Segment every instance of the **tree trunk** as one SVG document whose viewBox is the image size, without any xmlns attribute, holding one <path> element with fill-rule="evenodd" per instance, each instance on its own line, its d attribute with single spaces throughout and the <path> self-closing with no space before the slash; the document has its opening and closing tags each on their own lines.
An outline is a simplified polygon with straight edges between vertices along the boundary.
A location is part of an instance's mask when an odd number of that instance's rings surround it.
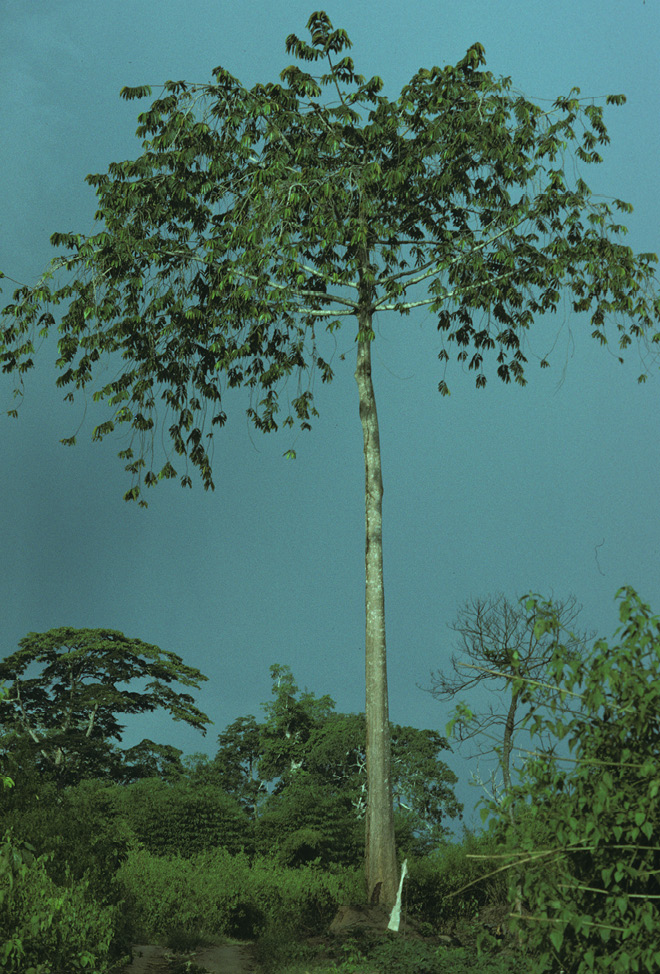
<svg viewBox="0 0 660 974">
<path fill-rule="evenodd" d="M 505 724 L 505 728 L 502 753 L 502 768 L 503 782 L 505 794 L 509 794 L 511 790 L 510 767 L 510 758 L 512 747 L 515 716 L 519 694 L 518 692 L 513 692 L 512 697 Z"/>
<path fill-rule="evenodd" d="M 368 902 L 392 908 L 396 900 L 398 885 L 398 869 L 395 846 L 391 772 L 391 761 L 386 658 L 382 537 L 382 499 L 383 491 L 378 420 L 371 373 L 371 315 L 365 312 L 360 318 L 357 364 L 355 375 L 359 394 L 359 408 L 364 440 L 366 536 L 365 553 L 365 598 L 366 620 L 365 649 L 366 679 L 366 753 L 368 793 L 366 819 L 366 878 Z"/>
</svg>

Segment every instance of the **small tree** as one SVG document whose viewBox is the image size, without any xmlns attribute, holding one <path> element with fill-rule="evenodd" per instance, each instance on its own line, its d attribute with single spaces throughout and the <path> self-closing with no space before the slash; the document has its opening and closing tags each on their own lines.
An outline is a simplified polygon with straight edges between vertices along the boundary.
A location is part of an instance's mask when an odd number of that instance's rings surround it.
<svg viewBox="0 0 660 974">
<path fill-rule="evenodd" d="M 368 793 L 366 860 L 368 898 L 392 905 L 398 888 L 391 787 L 382 542 L 382 476 L 378 418 L 370 363 L 376 313 L 406 315 L 419 306 L 434 315 L 441 338 L 440 362 L 447 363 L 451 347 L 484 387 L 489 356 L 501 381 L 525 384 L 525 334 L 536 318 L 555 311 L 567 290 L 574 311 L 589 313 L 593 337 L 606 344 L 611 320 L 621 348 L 652 332 L 660 316 L 660 304 L 653 290 L 654 254 L 636 255 L 620 241 L 614 210 L 630 212 L 629 204 L 596 202 L 583 178 L 567 175 L 562 161 L 569 153 L 588 165 L 602 161 L 597 148 L 609 141 L 599 105 L 581 103 L 577 88 L 545 110 L 512 91 L 510 81 L 483 70 L 484 46 L 475 42 L 458 65 L 419 70 L 394 101 L 382 95 L 382 78 L 363 79 L 343 51 L 351 45 L 348 35 L 319 10 L 310 16 L 311 45 L 290 34 L 285 48 L 303 62 L 327 61 L 327 72 L 317 77 L 292 64 L 283 70 L 280 84 L 257 84 L 249 90 L 221 66 L 208 86 L 167 81 L 162 95 L 139 118 L 144 151 L 137 160 L 111 164 L 108 173 L 87 176 L 99 199 L 97 235 L 53 234 L 52 243 L 69 249 L 35 287 L 20 287 L 7 309 L 0 351 L 3 370 L 21 376 L 33 365 L 34 338 L 55 325 L 50 305 L 71 301 L 59 324 L 59 385 L 85 388 L 109 357 L 120 373 L 97 387 L 93 399 L 107 402 L 111 415 L 92 432 L 97 440 L 124 426 L 134 435 L 120 454 L 135 481 L 125 497 L 144 503 L 140 488 L 177 476 L 190 487 L 189 463 L 198 469 L 205 487 L 213 487 L 208 437 L 226 422 L 226 391 L 243 386 L 252 393 L 247 417 L 263 432 L 297 424 L 307 430 L 315 414 L 310 374 L 332 379 L 331 363 L 321 350 L 320 323 L 330 332 L 352 318 L 365 471 L 365 649 Z M 169 457 L 150 470 L 158 398 L 171 416 L 170 440 L 185 469 L 178 473 Z M 293 373 L 300 385 L 282 420 L 278 390 Z M 150 87 L 123 88 L 126 99 L 149 96 Z M 73 276 L 54 288 L 48 280 L 61 269 Z M 624 96 L 608 96 L 607 103 L 621 104 Z M 450 392 L 443 376 L 438 390 Z"/>
<path fill-rule="evenodd" d="M 113 630 L 61 627 L 42 634 L 30 633 L 19 642 L 20 649 L 0 662 L 0 680 L 12 681 L 8 695 L 0 701 L 0 727 L 3 733 L 2 747 L 11 756 L 13 742 L 28 743 L 36 761 L 55 778 L 60 786 L 74 783 L 82 778 L 114 773 L 121 777 L 126 773 L 112 742 L 120 740 L 123 728 L 116 715 L 151 712 L 159 708 L 166 709 L 176 721 L 182 720 L 205 733 L 209 718 L 195 706 L 191 695 L 173 690 L 170 684 L 174 682 L 196 688 L 207 679 L 200 671 L 183 663 L 178 655 Z M 117 685 L 142 679 L 151 680 L 142 691 Z M 39 675 L 27 679 L 24 672 L 35 665 L 42 667 Z"/>
<path fill-rule="evenodd" d="M 202 768 L 201 773 L 202 780 L 213 781 L 235 798 L 251 817 L 256 818 L 259 813 L 260 801 L 266 798 L 266 783 L 260 778 L 259 763 L 261 752 L 261 728 L 252 714 L 240 717 L 229 725 L 218 737 L 219 749 L 212 763 Z"/>
<path fill-rule="evenodd" d="M 295 772 L 305 764 L 305 758 L 311 735 L 326 722 L 335 709 L 335 702 L 327 693 L 319 698 L 307 689 L 300 691 L 288 666 L 274 664 L 270 669 L 273 686 L 272 691 L 274 699 L 262 705 L 266 715 L 266 723 L 262 726 L 260 772 L 265 779 L 279 779 L 277 787 L 280 791 Z"/>
<path fill-rule="evenodd" d="M 556 649 L 554 632 L 539 632 L 536 627 L 537 617 L 534 611 L 530 613 L 521 603 L 513 604 L 501 594 L 487 599 L 473 599 L 465 602 L 451 628 L 460 635 L 460 658 L 455 654 L 451 655 L 452 676 L 440 670 L 431 673 L 431 686 L 427 689 L 437 700 L 448 700 L 486 683 L 499 700 L 496 708 L 491 704 L 486 714 L 476 714 L 469 708 L 470 719 L 456 721 L 453 726 L 460 742 L 479 736 L 489 738 L 495 744 L 479 746 L 478 753 L 489 755 L 496 752 L 505 794 L 511 790 L 511 757 L 516 733 L 530 711 L 521 708 L 521 689 L 511 681 L 515 675 L 531 680 L 544 675 Z M 553 609 L 566 631 L 574 623 L 581 609 L 573 596 L 565 600 L 552 602 Z M 576 660 L 583 651 L 587 637 L 583 634 L 571 635 L 565 648 Z M 491 777 L 495 794 L 496 788 L 494 772 Z"/>
<path fill-rule="evenodd" d="M 577 659 L 560 638 L 561 626 L 553 603 L 536 601 L 529 606 L 537 615 L 537 634 L 551 633 L 556 647 L 544 683 L 516 678 L 514 684 L 533 706 L 526 723 L 534 739 L 544 732 L 568 743 L 568 755 L 544 751 L 541 742 L 525 767 L 522 779 L 506 798 L 503 807 L 488 802 L 483 814 L 492 816 L 492 827 L 505 838 L 515 878 L 511 885 L 511 901 L 523 906 L 514 924 L 529 956 L 537 956 L 534 970 L 585 974 L 659 969 L 660 880 L 660 620 L 629 586 L 619 591 L 621 627 L 615 645 L 598 638 L 590 652 Z M 566 715 L 565 703 L 569 698 L 580 702 L 580 712 Z M 511 807 L 526 810 L 524 816 L 508 814 Z"/>
</svg>

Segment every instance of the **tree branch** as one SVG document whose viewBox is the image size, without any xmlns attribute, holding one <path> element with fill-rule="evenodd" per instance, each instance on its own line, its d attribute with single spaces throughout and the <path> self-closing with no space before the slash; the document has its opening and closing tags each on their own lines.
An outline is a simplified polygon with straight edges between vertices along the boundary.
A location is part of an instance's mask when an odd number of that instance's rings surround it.
<svg viewBox="0 0 660 974">
<path fill-rule="evenodd" d="M 91 735 L 96 714 L 99 708 L 99 704 L 100 703 L 96 702 L 90 715 L 88 727 L 84 737 L 89 738 Z"/>
</svg>

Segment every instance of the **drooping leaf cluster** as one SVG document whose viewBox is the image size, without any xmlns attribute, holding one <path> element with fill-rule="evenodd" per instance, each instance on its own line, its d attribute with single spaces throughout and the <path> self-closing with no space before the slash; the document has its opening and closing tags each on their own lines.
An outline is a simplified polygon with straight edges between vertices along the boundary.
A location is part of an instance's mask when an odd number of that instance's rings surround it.
<svg viewBox="0 0 660 974">
<path fill-rule="evenodd" d="M 210 447 L 214 429 L 225 424 L 230 389 L 249 390 L 248 417 L 262 431 L 298 424 L 307 430 L 314 415 L 313 374 L 332 379 L 332 341 L 322 348 L 322 331 L 334 331 L 347 315 L 368 323 L 377 312 L 427 308 L 440 332 L 439 360 L 449 362 L 451 348 L 483 387 L 489 355 L 501 380 L 525 384 L 526 334 L 537 317 L 557 311 L 565 294 L 569 311 L 588 314 L 593 336 L 603 343 L 615 336 L 622 351 L 635 339 L 657 340 L 660 306 L 654 286 L 655 254 L 635 254 L 622 241 L 615 211 L 630 212 L 629 204 L 597 202 L 583 179 L 564 165 L 566 154 L 585 164 L 601 162 L 600 149 L 609 141 L 600 106 L 580 100 L 578 88 L 544 110 L 513 91 L 510 80 L 486 72 L 484 46 L 475 43 L 456 65 L 419 70 L 394 101 L 383 95 L 383 79 L 359 76 L 345 51 L 352 44 L 321 10 L 309 19 L 311 45 L 290 34 L 285 48 L 303 62 L 327 64 L 320 77 L 291 64 L 281 72 L 280 82 L 245 87 L 223 67 L 215 68 L 213 84 L 199 85 L 170 81 L 138 121 L 143 154 L 86 178 L 98 196 L 99 233 L 55 233 L 50 240 L 71 253 L 57 258 L 38 284 L 19 288 L 5 311 L 0 351 L 4 371 L 22 377 L 33 364 L 35 338 L 56 326 L 52 306 L 66 305 L 59 323 L 58 383 L 70 397 L 90 384 L 111 413 L 92 433 L 96 440 L 123 426 L 131 432 L 130 445 L 119 452 L 135 481 L 126 498 L 141 498 L 140 486 L 177 476 L 190 487 L 189 463 L 198 469 L 205 487 L 213 487 Z M 179 474 L 168 455 L 162 468 L 149 468 L 160 403 L 167 417 L 169 441 L 186 468 Z M 123 98 L 147 97 L 150 87 L 123 88 Z M 100 373 L 108 360 L 116 367 L 110 381 Z M 290 397 L 283 419 L 279 415 L 282 389 Z M 624 96 L 610 96 L 607 103 L 622 104 Z M 443 376 L 439 391 L 450 391 Z"/>
<path fill-rule="evenodd" d="M 521 690 L 538 706 L 527 722 L 534 743 L 544 731 L 567 745 L 567 754 L 557 747 L 546 753 L 539 745 L 526 766 L 520 782 L 501 807 L 491 803 L 484 812 L 492 814 L 495 830 L 506 842 L 504 861 L 511 864 L 510 900 L 518 934 L 530 955 L 538 958 L 535 970 L 580 974 L 657 969 L 660 964 L 657 933 L 660 916 L 660 620 L 629 586 L 619 591 L 621 625 L 612 644 L 598 638 L 586 658 L 573 658 L 559 642 L 546 679 L 557 687 L 550 700 L 532 685 L 521 682 Z M 559 632 L 559 623 L 551 603 L 535 602 L 534 609 L 540 610 L 539 631 Z"/>
</svg>

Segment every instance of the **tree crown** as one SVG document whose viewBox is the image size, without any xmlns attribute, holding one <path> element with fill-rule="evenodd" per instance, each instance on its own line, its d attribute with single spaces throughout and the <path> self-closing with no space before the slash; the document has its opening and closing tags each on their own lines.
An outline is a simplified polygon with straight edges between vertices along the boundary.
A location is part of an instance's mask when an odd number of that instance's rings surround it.
<svg viewBox="0 0 660 974">
<path fill-rule="evenodd" d="M 93 429 L 97 440 L 119 427 L 129 428 L 132 442 L 119 453 L 136 482 L 125 496 L 142 502 L 141 487 L 178 475 L 169 458 L 159 471 L 146 469 L 160 399 L 171 419 L 169 435 L 174 452 L 186 461 L 180 483 L 191 486 L 188 463 L 199 469 L 205 488 L 214 486 L 209 449 L 215 427 L 225 424 L 227 391 L 241 387 L 250 391 L 249 418 L 262 431 L 297 425 L 307 430 L 315 414 L 312 373 L 332 379 L 331 359 L 320 354 L 318 326 L 334 332 L 346 316 L 358 318 L 357 340 L 373 340 L 372 315 L 424 307 L 435 317 L 441 340 L 439 360 L 447 364 L 452 346 L 482 387 L 491 355 L 500 380 L 525 384 L 525 334 L 536 318 L 556 311 L 564 291 L 574 311 L 589 314 L 594 338 L 606 345 L 611 322 L 621 351 L 635 339 L 659 340 L 660 301 L 654 288 L 655 254 L 636 254 L 619 240 L 624 230 L 614 211 L 631 212 L 630 204 L 596 202 L 583 178 L 567 176 L 563 161 L 568 150 L 583 164 L 600 163 L 599 149 L 609 141 L 601 106 L 581 102 L 577 88 L 545 110 L 512 91 L 511 81 L 486 72 L 484 47 L 476 42 L 456 65 L 419 70 L 394 101 L 383 95 L 381 77 L 364 80 L 345 51 L 352 42 L 321 10 L 310 16 L 311 45 L 290 34 L 285 49 L 304 62 L 327 61 L 328 71 L 318 77 L 293 64 L 281 71 L 280 84 L 257 84 L 248 90 L 223 67 L 214 68 L 212 85 L 167 81 L 161 94 L 138 119 L 144 152 L 136 160 L 112 163 L 106 173 L 86 177 L 100 200 L 96 216 L 105 227 L 93 236 L 56 232 L 50 240 L 73 254 L 57 258 L 36 287 L 20 287 L 6 309 L 0 351 L 4 370 L 21 376 L 33 365 L 34 337 L 55 325 L 49 306 L 68 302 L 59 325 L 59 385 L 73 391 L 91 384 L 99 361 L 112 356 L 120 374 L 93 391 L 111 409 L 111 417 Z M 293 374 L 298 386 L 281 420 L 279 394 Z M 125 99 L 149 96 L 150 87 L 122 88 Z M 70 276 L 61 287 L 48 282 L 58 270 Z M 608 96 L 607 103 L 621 104 L 624 96 Z M 438 390 L 450 392 L 444 376 Z"/>
<path fill-rule="evenodd" d="M 151 712 L 162 707 L 177 721 L 182 720 L 205 733 L 209 718 L 196 707 L 190 694 L 173 690 L 172 682 L 195 688 L 208 679 L 198 670 L 185 664 L 177 654 L 109 629 L 79 629 L 60 627 L 44 633 L 30 633 L 19 641 L 19 650 L 0 662 L 0 679 L 11 683 L 8 695 L 0 701 L 0 723 L 5 751 L 27 747 L 57 772 L 58 780 L 66 772 L 78 777 L 92 777 L 118 767 L 119 758 L 111 741 L 120 740 L 124 728 L 117 715 Z M 162 748 L 149 740 L 125 753 L 141 762 L 151 753 L 159 754 L 161 759 L 174 758 L 173 749 Z M 142 691 L 121 686 L 136 680 L 149 680 Z M 26 679 L 25 672 L 36 665 L 41 669 L 38 675 Z"/>
</svg>

